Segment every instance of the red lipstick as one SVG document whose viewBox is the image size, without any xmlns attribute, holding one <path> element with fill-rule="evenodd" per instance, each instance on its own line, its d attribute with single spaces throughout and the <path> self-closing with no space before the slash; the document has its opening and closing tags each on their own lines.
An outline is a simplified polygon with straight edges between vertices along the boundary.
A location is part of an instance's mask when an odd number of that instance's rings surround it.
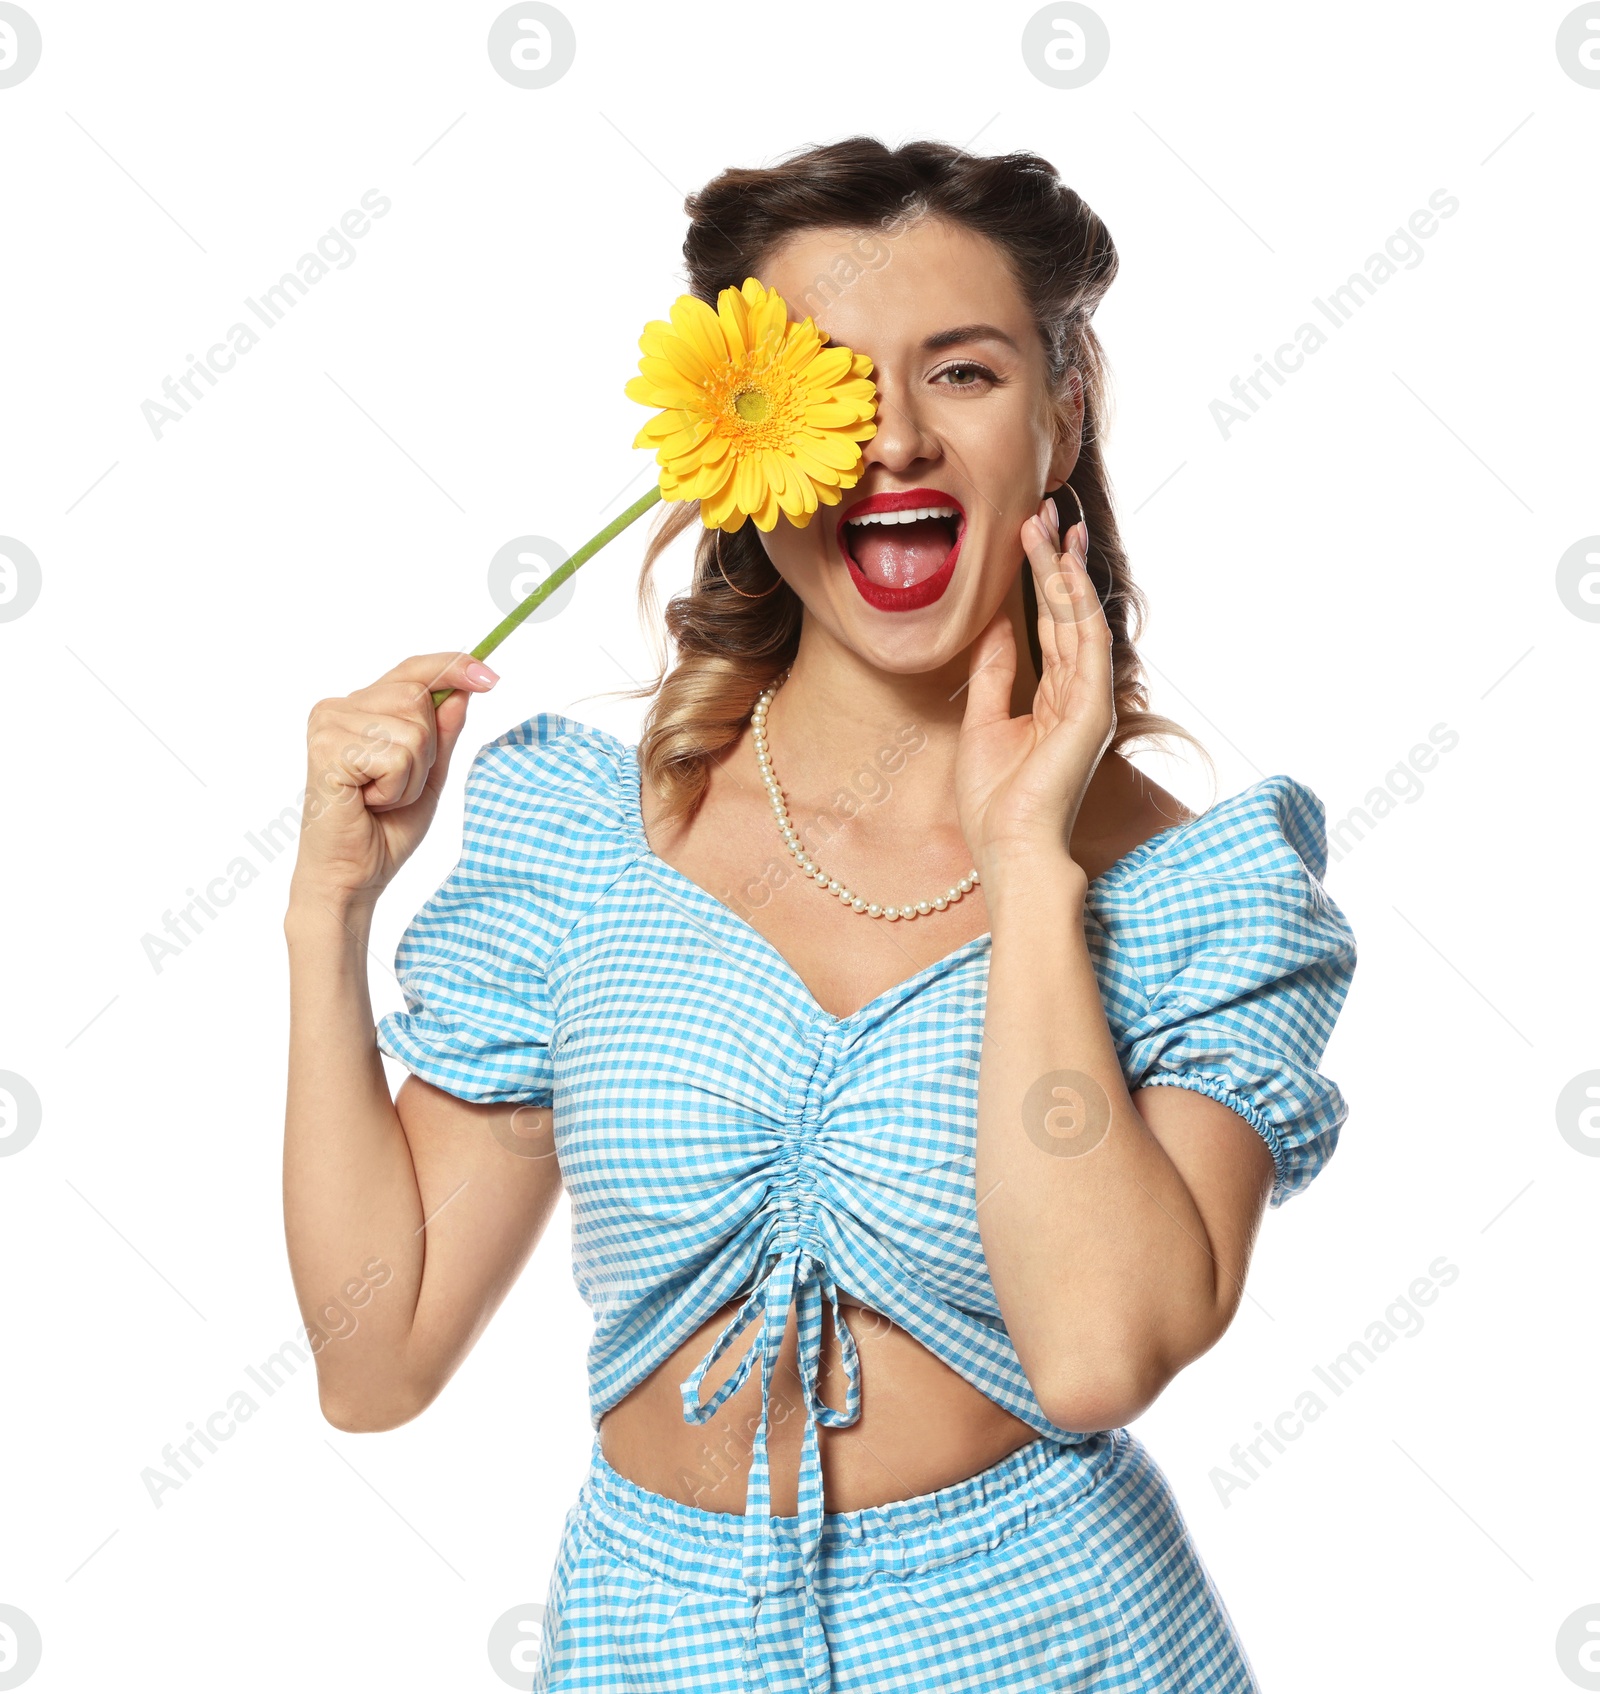
<svg viewBox="0 0 1600 1694">
<path fill-rule="evenodd" d="M 938 601 L 952 580 L 967 526 L 962 504 L 946 491 L 923 487 L 909 490 L 879 493 L 847 504 L 836 521 L 836 541 L 851 580 L 864 599 L 877 609 L 896 612 L 911 611 Z M 846 526 L 853 520 L 871 514 L 906 511 L 921 508 L 947 508 L 955 511 L 955 538 L 946 555 L 935 571 L 918 581 L 901 587 L 867 577 L 849 549 Z"/>
</svg>

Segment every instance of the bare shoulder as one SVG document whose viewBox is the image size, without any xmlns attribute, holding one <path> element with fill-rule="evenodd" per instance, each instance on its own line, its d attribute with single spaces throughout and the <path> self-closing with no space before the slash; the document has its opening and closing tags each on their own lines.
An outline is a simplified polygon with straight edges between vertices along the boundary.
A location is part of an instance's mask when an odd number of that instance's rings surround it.
<svg viewBox="0 0 1600 1694">
<path fill-rule="evenodd" d="M 1103 757 L 1090 783 L 1072 838 L 1072 853 L 1089 877 L 1096 877 L 1136 847 L 1168 828 L 1193 821 L 1197 814 L 1123 756 L 1113 751 Z"/>
<path fill-rule="evenodd" d="M 1129 793 L 1139 841 L 1170 827 L 1194 821 L 1198 815 L 1121 755 L 1114 755 L 1117 765 L 1122 768 L 1120 778 Z"/>
</svg>

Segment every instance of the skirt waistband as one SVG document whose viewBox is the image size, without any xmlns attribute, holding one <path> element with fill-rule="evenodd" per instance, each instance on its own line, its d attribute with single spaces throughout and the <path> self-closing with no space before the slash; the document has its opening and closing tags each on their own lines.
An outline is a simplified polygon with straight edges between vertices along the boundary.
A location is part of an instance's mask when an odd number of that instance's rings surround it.
<svg viewBox="0 0 1600 1694">
<path fill-rule="evenodd" d="M 1079 1500 L 1094 1489 L 1136 1438 L 1120 1427 L 1065 1444 L 1042 1435 L 981 1472 L 936 1491 L 857 1510 L 824 1513 L 817 1582 L 822 1589 L 848 1588 L 882 1573 L 920 1573 L 997 1548 L 1006 1538 Z M 603 1456 L 596 1433 L 589 1468 L 574 1509 L 577 1529 L 610 1555 L 671 1582 L 708 1591 L 737 1592 L 742 1588 L 743 1514 L 703 1510 L 655 1493 L 621 1476 Z M 797 1518 L 776 1515 L 769 1520 L 774 1560 L 797 1562 Z"/>
</svg>

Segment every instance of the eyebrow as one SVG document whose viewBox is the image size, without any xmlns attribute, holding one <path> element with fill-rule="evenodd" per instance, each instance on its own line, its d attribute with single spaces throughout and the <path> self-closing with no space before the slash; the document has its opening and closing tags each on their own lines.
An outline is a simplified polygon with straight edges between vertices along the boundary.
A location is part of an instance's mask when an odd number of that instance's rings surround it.
<svg viewBox="0 0 1600 1694">
<path fill-rule="evenodd" d="M 930 352 L 941 350 L 948 347 L 985 339 L 999 341 L 1018 352 L 1022 351 L 1011 336 L 996 326 L 984 323 L 975 323 L 938 332 L 926 338 L 922 344 L 924 350 Z"/>
</svg>

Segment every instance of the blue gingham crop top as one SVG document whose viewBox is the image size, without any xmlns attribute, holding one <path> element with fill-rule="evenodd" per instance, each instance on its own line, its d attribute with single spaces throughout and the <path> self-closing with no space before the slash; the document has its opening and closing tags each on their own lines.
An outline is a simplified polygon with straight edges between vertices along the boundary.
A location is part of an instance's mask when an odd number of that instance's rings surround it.
<svg viewBox="0 0 1600 1694">
<path fill-rule="evenodd" d="M 685 1421 L 703 1424 L 760 1362 L 763 1414 L 754 1438 L 746 1504 L 746 1576 L 752 1606 L 764 1593 L 769 1509 L 766 1435 L 771 1374 L 793 1301 L 806 1416 L 798 1490 L 800 1544 L 809 1589 L 824 1512 L 816 1425 L 849 1426 L 860 1413 L 860 1363 L 836 1296 L 844 1288 L 889 1318 L 1004 1409 L 1054 1440 L 1084 1441 L 1046 1418 L 1012 1348 L 985 1265 L 974 1194 L 977 1093 L 991 935 L 971 939 L 842 1019 L 825 1012 L 776 948 L 729 907 L 651 851 L 644 831 L 637 748 L 602 730 L 556 713 L 540 713 L 481 748 L 468 774 L 461 859 L 405 930 L 395 960 L 406 1009 L 379 1020 L 378 1045 L 419 1077 L 467 1101 L 550 1105 L 559 1168 L 570 1199 L 575 1284 L 596 1319 L 587 1363 L 592 1426 L 728 1300 L 740 1307 L 682 1389 Z M 1354 933 L 1321 884 L 1328 852 L 1322 801 L 1294 778 L 1275 774 L 1141 843 L 1088 885 L 1083 926 L 1127 1085 L 1191 1088 L 1231 1107 L 1265 1139 L 1275 1166 L 1271 1206 L 1306 1188 L 1335 1149 L 1347 1109 L 1339 1088 L 1317 1069 L 1354 972 Z M 843 1411 L 816 1394 L 823 1300 L 829 1302 L 848 1382 Z M 754 1321 L 761 1327 L 735 1373 L 702 1405 L 705 1372 Z"/>
</svg>

